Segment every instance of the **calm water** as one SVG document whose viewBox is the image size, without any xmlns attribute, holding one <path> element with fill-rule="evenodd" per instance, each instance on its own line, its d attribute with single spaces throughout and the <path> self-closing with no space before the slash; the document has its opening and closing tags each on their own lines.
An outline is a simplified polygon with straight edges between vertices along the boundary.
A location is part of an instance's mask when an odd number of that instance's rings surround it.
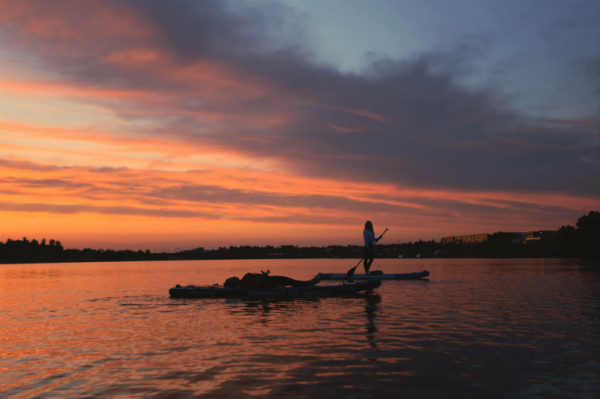
<svg viewBox="0 0 600 399">
<path fill-rule="evenodd" d="M 597 398 L 600 393 L 600 268 L 574 261 L 546 260 L 414 260 L 377 260 L 373 268 L 393 272 L 431 271 L 428 281 L 386 281 L 371 294 L 332 298 L 302 299 L 273 302 L 220 299 L 169 299 L 168 289 L 178 283 L 221 283 L 228 277 L 261 270 L 306 280 L 320 271 L 346 271 L 356 263 L 352 260 L 206 261 L 25 265 L 0 265 L 0 398 L 58 397 L 245 398 L 250 396 L 316 398 L 454 397 L 477 398 Z"/>
</svg>

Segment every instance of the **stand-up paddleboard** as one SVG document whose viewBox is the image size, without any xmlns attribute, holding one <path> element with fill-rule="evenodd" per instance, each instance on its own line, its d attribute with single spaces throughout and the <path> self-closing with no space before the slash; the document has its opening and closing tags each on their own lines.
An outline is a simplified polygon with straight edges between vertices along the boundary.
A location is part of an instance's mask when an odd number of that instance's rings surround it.
<svg viewBox="0 0 600 399">
<path fill-rule="evenodd" d="M 350 279 L 346 273 L 342 274 L 328 273 L 319 273 L 317 276 L 322 280 L 366 280 L 370 281 L 377 280 L 403 280 L 418 279 L 427 277 L 431 274 L 427 271 L 420 272 L 409 273 L 393 274 L 377 273 L 365 274 L 353 274 Z"/>
<path fill-rule="evenodd" d="M 194 285 L 182 286 L 179 285 L 169 290 L 169 296 L 176 298 L 222 297 L 234 297 L 238 296 L 254 298 L 287 298 L 304 297 L 331 296 L 356 293 L 379 287 L 382 283 L 378 280 L 374 280 L 349 284 L 347 283 L 336 285 L 293 287 L 261 289 L 242 289 L 226 288 L 218 285 L 210 286 L 198 286 Z"/>
</svg>

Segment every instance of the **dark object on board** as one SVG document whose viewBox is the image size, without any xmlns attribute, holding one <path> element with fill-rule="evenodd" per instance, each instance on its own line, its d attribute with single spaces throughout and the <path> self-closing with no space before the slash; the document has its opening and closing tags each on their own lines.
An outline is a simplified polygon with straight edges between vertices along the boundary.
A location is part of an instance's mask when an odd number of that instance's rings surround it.
<svg viewBox="0 0 600 399">
<path fill-rule="evenodd" d="M 427 271 L 417 272 L 412 273 L 392 274 L 386 274 L 382 272 L 378 271 L 374 271 L 369 274 L 354 274 L 350 277 L 346 274 L 320 273 L 316 276 L 323 280 L 349 280 L 353 279 L 358 280 L 399 280 L 418 279 L 427 277 L 431 274 Z"/>
<path fill-rule="evenodd" d="M 278 298 L 282 299 L 286 298 L 305 297 L 334 296 L 348 294 L 365 291 L 379 287 L 382 283 L 378 280 L 357 283 L 322 286 L 288 287 L 284 288 L 269 289 L 244 288 L 227 288 L 220 286 L 199 286 L 191 285 L 184 287 L 179 285 L 169 290 L 170 296 L 174 298 L 224 297 L 230 297 L 243 296 L 251 298 Z"/>
<path fill-rule="evenodd" d="M 270 270 L 266 272 L 256 273 L 248 273 L 241 279 L 234 277 L 229 278 L 224 282 L 224 287 L 234 289 L 239 288 L 246 289 L 252 289 L 259 288 L 264 289 L 268 288 L 272 289 L 277 288 L 282 288 L 287 286 L 294 287 L 307 287 L 316 285 L 320 280 L 317 276 L 311 280 L 304 281 L 298 280 L 283 276 L 270 276 Z"/>
</svg>

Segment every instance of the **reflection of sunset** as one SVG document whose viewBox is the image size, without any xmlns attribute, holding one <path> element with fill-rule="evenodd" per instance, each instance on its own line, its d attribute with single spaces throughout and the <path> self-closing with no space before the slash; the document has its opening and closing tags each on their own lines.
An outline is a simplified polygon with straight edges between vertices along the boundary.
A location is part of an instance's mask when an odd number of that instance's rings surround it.
<svg viewBox="0 0 600 399">
<path fill-rule="evenodd" d="M 261 393 L 270 398 L 286 397 L 321 398 L 362 394 L 377 397 L 395 397 L 400 392 L 415 392 L 419 398 L 441 393 L 460 398 L 473 380 L 484 384 L 481 397 L 532 386 L 531 375 L 541 379 L 561 378 L 553 391 L 565 396 L 578 390 L 586 397 L 594 390 L 593 384 L 584 384 L 596 371 L 597 347 L 597 304 L 592 301 L 598 294 L 597 273 L 576 261 L 546 260 L 541 270 L 541 259 L 432 259 L 378 260 L 380 266 L 391 273 L 411 272 L 425 266 L 432 272 L 429 280 L 385 281 L 373 292 L 335 297 L 299 298 L 291 300 L 253 301 L 231 298 L 174 299 L 165 294 L 176 282 L 221 283 L 230 276 L 267 267 L 275 274 L 307 279 L 328 268 L 339 270 L 347 267 L 348 259 L 128 262 L 56 264 L 0 265 L 0 371 L 0 389 L 4 397 L 71 397 L 90 396 L 105 398 L 151 392 L 153 396 L 182 397 L 205 394 L 217 397 L 238 397 L 240 392 Z M 435 380 L 435 393 L 429 388 Z"/>
</svg>

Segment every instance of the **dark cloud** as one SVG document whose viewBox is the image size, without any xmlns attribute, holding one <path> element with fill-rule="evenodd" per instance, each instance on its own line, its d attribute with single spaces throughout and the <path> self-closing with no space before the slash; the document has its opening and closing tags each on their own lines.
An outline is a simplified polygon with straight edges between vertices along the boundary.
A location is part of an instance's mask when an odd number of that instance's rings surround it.
<svg viewBox="0 0 600 399">
<path fill-rule="evenodd" d="M 0 207 L 3 211 L 22 212 L 40 212 L 58 214 L 74 214 L 87 213 L 109 215 L 146 216 L 164 218 L 196 218 L 206 220 L 219 220 L 227 218 L 223 214 L 212 212 L 201 212 L 176 209 L 172 206 L 168 208 L 145 208 L 121 206 L 66 205 L 42 203 L 14 203 L 0 202 Z M 262 223 L 288 223 L 305 224 L 328 225 L 340 223 L 340 219 L 335 217 L 329 216 L 302 215 L 278 216 L 248 216 L 236 217 L 237 220 Z M 353 217 L 344 219 L 344 223 L 353 222 L 359 225 L 363 221 Z"/>
<path fill-rule="evenodd" d="M 18 178 L 4 178 L 0 179 L 0 183 L 8 184 L 12 186 L 27 188 L 56 188 L 72 190 L 94 187 L 91 183 L 73 182 L 61 179 L 40 179 Z"/>
<path fill-rule="evenodd" d="M 60 166 L 36 163 L 29 161 L 22 161 L 6 159 L 0 159 L 0 165 L 2 168 L 9 169 L 24 170 L 40 172 L 50 172 L 75 170 L 84 170 L 88 172 L 101 174 L 126 172 L 131 169 L 124 167 L 84 167 Z"/>
<path fill-rule="evenodd" d="M 194 217 L 206 219 L 219 219 L 219 216 L 211 213 L 197 212 L 183 210 L 163 209 L 150 209 L 121 206 L 104 206 L 82 205 L 68 205 L 40 203 L 11 203 L 1 202 L 0 207 L 5 211 L 36 212 L 41 212 L 61 214 L 96 213 L 97 214 L 145 216 L 173 218 L 187 218 Z"/>
<path fill-rule="evenodd" d="M 5 169 L 12 169 L 33 171 L 46 172 L 51 172 L 63 169 L 70 168 L 68 167 L 63 167 L 52 165 L 44 165 L 27 161 L 18 161 L 14 160 L 0 159 L 0 166 Z"/>
<path fill-rule="evenodd" d="M 578 125 L 556 126 L 528 116 L 515 108 L 493 89 L 474 91 L 460 84 L 475 57 L 481 57 L 481 52 L 461 46 L 442 52 L 423 54 L 409 60 L 397 60 L 386 57 L 370 57 L 363 74 L 341 73 L 333 67 L 316 63 L 302 38 L 291 45 L 275 38 L 289 36 L 288 27 L 302 31 L 289 8 L 262 3 L 242 8 L 236 2 L 186 1 L 171 2 L 134 1 L 96 4 L 100 8 L 111 3 L 117 19 L 120 10 L 134 16 L 137 25 L 111 34 L 110 29 L 85 36 L 90 42 L 86 46 L 72 45 L 68 52 L 60 50 L 65 38 L 35 36 L 25 29 L 28 17 L 43 20 L 52 16 L 52 3 L 31 2 L 30 14 L 12 13 L 1 33 L 14 48 L 17 38 L 64 75 L 65 79 L 85 84 L 120 89 L 153 90 L 158 97 L 136 100 L 130 106 L 146 113 L 163 115 L 147 117 L 159 125 L 147 134 L 171 134 L 170 138 L 234 150 L 253 157 L 277 159 L 291 173 L 365 182 L 382 182 L 411 187 L 461 190 L 511 191 L 545 193 L 558 192 L 591 197 L 600 196 L 598 149 L 598 128 Z M 210 192 L 197 187 L 181 186 L 168 193 L 162 191 L 153 194 L 223 201 L 313 206 L 330 206 L 331 202 L 361 211 L 366 205 L 353 201 L 318 197 L 268 197 L 235 191 Z M 206 83 L 190 77 L 189 81 L 168 79 L 169 71 L 192 66 L 204 61 L 217 62 L 243 84 L 264 88 L 264 92 L 249 94 L 235 84 L 217 93 L 205 91 Z M 106 57 L 118 50 L 131 51 L 139 47 L 157 48 L 171 57 L 166 65 L 164 60 L 150 60 L 145 68 L 132 69 L 106 61 Z M 79 17 L 93 13 L 93 7 L 73 7 L 64 23 L 73 33 L 80 26 Z M 192 112 L 223 113 L 227 118 L 207 122 Z M 121 103 L 109 105 L 124 118 L 136 118 Z M 266 126 L 261 120 L 285 114 L 285 122 Z M 150 35 L 134 34 L 139 27 L 150 29 Z M 192 97 L 198 106 L 189 105 Z"/>
<path fill-rule="evenodd" d="M 287 208 L 329 209 L 344 210 L 363 213 L 375 209 L 379 212 L 388 212 L 393 213 L 414 211 L 415 207 L 395 205 L 374 200 L 368 201 L 352 200 L 342 196 L 312 195 L 288 195 L 272 193 L 261 191 L 249 191 L 237 189 L 228 189 L 223 187 L 211 185 L 184 185 L 180 186 L 170 186 L 145 194 L 149 197 L 213 204 L 220 204 L 224 203 L 249 205 L 254 206 L 271 206 Z"/>
</svg>

